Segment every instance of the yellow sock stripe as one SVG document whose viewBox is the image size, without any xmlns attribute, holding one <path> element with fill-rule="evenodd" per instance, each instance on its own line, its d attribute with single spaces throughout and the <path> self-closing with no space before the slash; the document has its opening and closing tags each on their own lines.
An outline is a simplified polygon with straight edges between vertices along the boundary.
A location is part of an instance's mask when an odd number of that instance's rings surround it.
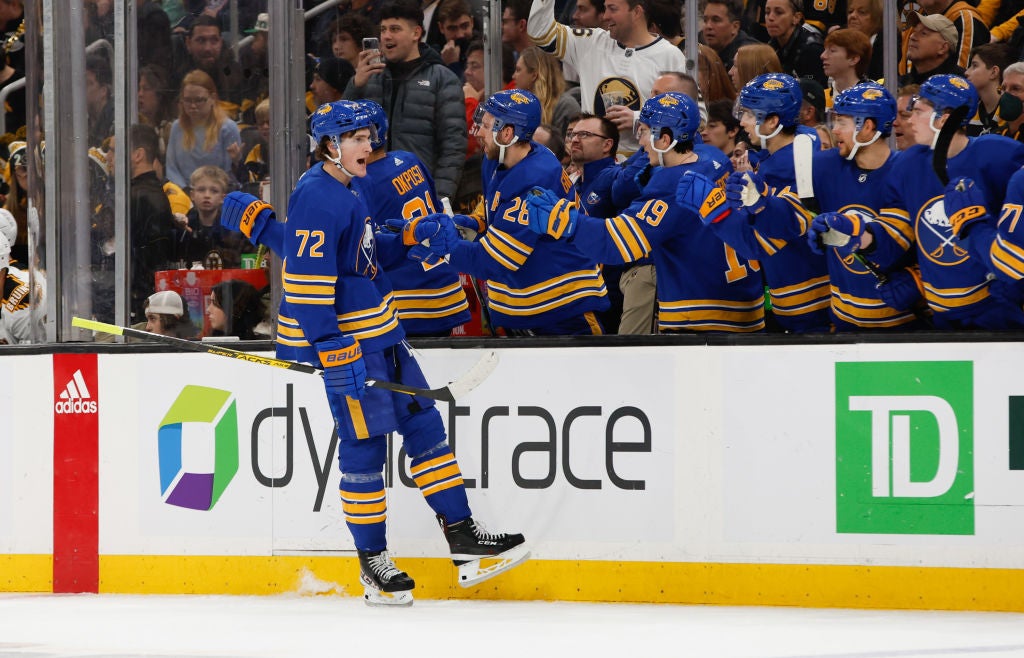
<svg viewBox="0 0 1024 658">
<path fill-rule="evenodd" d="M 454 455 L 449 451 L 444 454 L 433 459 L 422 462 L 419 464 L 411 467 L 410 472 L 413 477 L 416 478 L 428 471 L 456 461 Z"/>
<path fill-rule="evenodd" d="M 419 488 L 423 489 L 437 482 L 454 477 L 461 477 L 461 473 L 457 463 L 453 463 L 440 469 L 434 469 L 422 475 L 413 477 Z"/>
</svg>

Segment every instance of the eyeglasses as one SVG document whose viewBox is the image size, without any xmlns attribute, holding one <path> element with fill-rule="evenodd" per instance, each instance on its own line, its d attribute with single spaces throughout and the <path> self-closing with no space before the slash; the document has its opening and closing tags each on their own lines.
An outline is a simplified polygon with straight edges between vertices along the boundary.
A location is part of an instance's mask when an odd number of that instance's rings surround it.
<svg viewBox="0 0 1024 658">
<path fill-rule="evenodd" d="M 210 99 L 210 97 L 182 97 L 182 103 L 186 105 L 197 106 L 201 106 L 207 103 Z"/>
<path fill-rule="evenodd" d="M 565 133 L 565 138 L 567 142 L 573 141 L 575 139 L 579 139 L 581 140 L 593 137 L 597 137 L 603 139 L 612 139 L 603 135 L 583 130 L 575 131 L 570 130 Z"/>
</svg>

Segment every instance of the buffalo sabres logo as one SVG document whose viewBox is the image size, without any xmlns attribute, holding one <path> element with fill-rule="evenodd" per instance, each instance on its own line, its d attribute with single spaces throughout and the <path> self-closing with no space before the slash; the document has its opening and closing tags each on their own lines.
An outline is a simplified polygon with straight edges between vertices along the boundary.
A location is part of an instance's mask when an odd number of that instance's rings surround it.
<svg viewBox="0 0 1024 658">
<path fill-rule="evenodd" d="M 914 225 L 916 239 L 921 253 L 929 260 L 939 265 L 946 266 L 952 266 L 964 262 L 968 257 L 968 252 L 959 245 L 952 232 L 950 223 L 945 211 L 943 201 L 943 195 L 939 195 L 926 202 L 919 212 Z"/>
<path fill-rule="evenodd" d="M 849 205 L 838 210 L 839 213 L 845 214 L 858 219 L 862 225 L 872 222 L 875 214 L 868 207 L 861 205 Z M 873 276 L 863 263 L 852 254 L 847 255 L 845 258 L 839 256 L 837 252 L 833 251 L 833 254 L 840 259 L 844 268 L 852 274 Z"/>
<path fill-rule="evenodd" d="M 959 77 L 951 76 L 948 81 L 950 85 L 959 89 L 964 90 L 968 89 L 968 82 L 964 79 Z"/>
<path fill-rule="evenodd" d="M 377 275 L 376 245 L 373 230 L 369 216 L 365 220 L 363 236 L 360 242 L 360 249 L 357 256 L 356 271 L 372 279 Z"/>
<path fill-rule="evenodd" d="M 509 97 L 512 101 L 518 104 L 528 104 L 530 101 L 528 97 L 524 94 L 520 92 L 513 92 Z"/>
<path fill-rule="evenodd" d="M 317 111 L 317 115 L 325 115 L 330 113 L 332 108 L 331 108 L 330 104 L 323 104 Z"/>
<path fill-rule="evenodd" d="M 587 196 L 586 201 L 588 205 L 594 205 L 600 202 L 601 198 L 597 193 L 592 191 Z"/>
<path fill-rule="evenodd" d="M 865 100 L 874 101 L 882 98 L 883 94 L 881 90 L 872 88 L 869 88 L 862 93 L 862 98 Z"/>
<path fill-rule="evenodd" d="M 659 104 L 665 107 L 670 107 L 674 106 L 679 105 L 679 100 L 669 95 L 664 95 L 658 100 Z"/>
<path fill-rule="evenodd" d="M 784 85 L 782 81 L 773 78 L 765 81 L 762 85 L 762 89 L 770 91 L 776 91 L 782 89 Z"/>
</svg>

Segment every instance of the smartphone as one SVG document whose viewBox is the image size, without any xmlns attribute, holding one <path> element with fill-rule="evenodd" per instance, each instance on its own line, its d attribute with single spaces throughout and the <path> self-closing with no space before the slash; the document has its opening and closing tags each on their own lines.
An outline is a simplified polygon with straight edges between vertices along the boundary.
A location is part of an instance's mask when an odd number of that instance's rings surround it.
<svg viewBox="0 0 1024 658">
<path fill-rule="evenodd" d="M 362 46 L 363 50 L 372 51 L 376 51 L 377 56 L 369 61 L 372 64 L 378 64 L 383 62 L 383 59 L 380 55 L 379 39 L 375 37 L 367 37 L 362 39 Z"/>
</svg>

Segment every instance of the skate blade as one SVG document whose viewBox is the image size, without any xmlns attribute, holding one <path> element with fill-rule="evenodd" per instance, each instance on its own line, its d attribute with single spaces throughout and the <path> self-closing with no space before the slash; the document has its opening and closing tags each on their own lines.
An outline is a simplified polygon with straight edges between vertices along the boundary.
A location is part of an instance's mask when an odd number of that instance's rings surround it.
<svg viewBox="0 0 1024 658">
<path fill-rule="evenodd" d="M 470 561 L 458 566 L 459 576 L 459 585 L 465 588 L 471 587 L 500 574 L 520 564 L 530 557 L 530 551 L 526 545 L 520 545 L 492 558 L 483 558 Z"/>
<path fill-rule="evenodd" d="M 369 606 L 376 607 L 384 607 L 391 606 L 406 607 L 411 606 L 414 602 L 412 591 L 408 590 L 395 592 L 385 592 L 374 589 L 368 587 L 364 587 L 364 603 Z"/>
</svg>

